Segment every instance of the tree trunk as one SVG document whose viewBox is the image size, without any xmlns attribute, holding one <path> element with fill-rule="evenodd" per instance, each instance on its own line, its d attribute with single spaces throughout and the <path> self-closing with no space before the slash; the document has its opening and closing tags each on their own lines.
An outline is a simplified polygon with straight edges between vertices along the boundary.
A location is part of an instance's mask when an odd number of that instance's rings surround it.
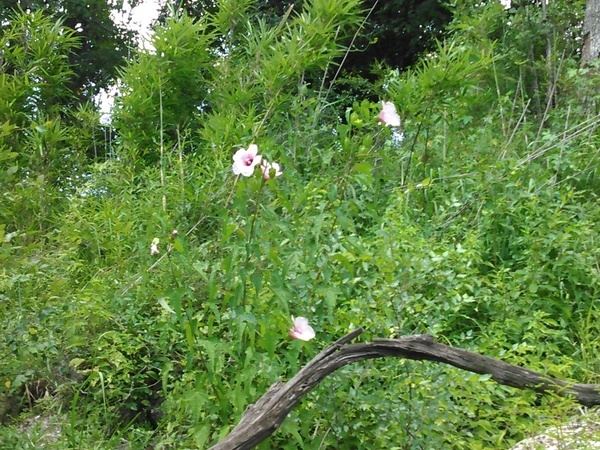
<svg viewBox="0 0 600 450">
<path fill-rule="evenodd" d="M 449 346 L 436 342 L 431 335 L 414 335 L 396 339 L 376 339 L 368 343 L 347 344 L 353 339 L 362 333 L 363 329 L 357 329 L 337 341 L 322 351 L 305 366 L 287 383 L 277 382 L 254 404 L 249 405 L 242 415 L 240 423 L 220 442 L 209 450 L 249 450 L 267 438 L 280 426 L 287 415 L 306 393 L 315 387 L 327 376 L 343 366 L 364 360 L 388 357 L 405 358 L 413 360 L 425 360 L 443 363 L 478 374 L 490 374 L 492 379 L 503 385 L 540 392 L 572 397 L 581 404 L 588 407 L 600 405 L 600 384 L 582 384 L 556 379 L 540 373 L 466 350 Z"/>
<path fill-rule="evenodd" d="M 590 63 L 594 60 L 600 57 L 600 0 L 587 0 L 586 10 L 584 22 L 583 35 L 582 62 L 582 67 Z"/>
</svg>

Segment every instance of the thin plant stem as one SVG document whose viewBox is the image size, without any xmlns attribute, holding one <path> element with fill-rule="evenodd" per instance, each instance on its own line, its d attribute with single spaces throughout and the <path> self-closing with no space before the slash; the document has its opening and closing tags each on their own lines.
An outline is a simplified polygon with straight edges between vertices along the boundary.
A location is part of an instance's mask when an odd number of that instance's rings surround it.
<svg viewBox="0 0 600 450">
<path fill-rule="evenodd" d="M 319 101 L 321 100 L 321 96 L 324 88 L 330 63 L 330 61 L 328 61 L 326 65 L 321 83 L 317 97 Z M 337 40 L 339 34 L 340 28 L 339 25 L 336 29 L 336 32 L 334 37 L 334 41 L 338 41 Z"/>
<path fill-rule="evenodd" d="M 247 249 L 246 260 L 244 265 L 246 270 L 247 270 L 249 262 L 251 257 L 250 248 L 254 234 L 256 221 L 258 214 L 260 204 L 259 200 L 262 189 L 264 187 L 266 180 L 263 178 L 259 189 L 256 194 L 255 202 L 256 206 L 256 212 L 252 215 L 252 219 L 247 241 Z"/>
<path fill-rule="evenodd" d="M 268 108 L 263 117 L 260 123 L 256 129 L 253 133 L 253 138 L 255 140 L 266 121 L 268 117 L 272 112 L 275 105 L 275 101 L 283 88 L 279 88 L 275 94 L 271 97 L 271 101 Z M 294 7 L 294 4 L 291 4 L 288 8 L 278 25 L 274 34 L 278 34 L 289 17 Z"/>
<path fill-rule="evenodd" d="M 537 149 L 516 163 L 515 169 L 536 159 L 545 153 L 559 146 L 580 136 L 589 131 L 595 130 L 599 125 L 600 119 L 600 115 L 596 115 L 590 119 L 576 125 L 567 131 L 572 134 L 566 135 L 566 130 L 563 134 L 563 137 L 560 141 L 543 146 Z"/>
<path fill-rule="evenodd" d="M 166 205 L 165 178 L 164 155 L 164 149 L 163 126 L 163 116 L 162 93 L 162 78 L 159 78 L 159 106 L 160 136 L 160 175 L 162 194 L 162 206 L 163 212 L 166 212 Z"/>
<path fill-rule="evenodd" d="M 500 155 L 500 159 L 504 159 L 506 157 L 507 151 L 507 150 L 515 135 L 518 128 L 525 117 L 528 108 L 531 101 L 531 99 L 529 99 L 527 103 L 523 109 L 522 113 L 515 126 L 511 134 Z"/>
<path fill-rule="evenodd" d="M 185 203 L 185 194 L 184 177 L 185 171 L 184 173 L 183 156 L 183 152 L 180 133 L 179 126 L 176 131 L 177 136 L 178 154 L 178 159 L 180 170 L 180 180 L 181 202 L 182 207 Z"/>
<path fill-rule="evenodd" d="M 551 83 L 549 79 L 549 85 L 548 89 L 546 107 L 539 125 L 538 132 L 536 136 L 536 141 L 540 138 L 542 130 L 547 121 L 549 112 L 552 106 L 553 101 L 557 83 L 558 83 L 558 75 L 554 75 Z M 565 51 L 563 51 L 559 65 L 558 69 L 556 73 L 560 73 L 565 55 Z M 550 78 L 550 72 L 549 75 Z"/>
<path fill-rule="evenodd" d="M 499 84 L 498 74 L 497 73 L 495 61 L 492 61 L 492 65 L 497 96 L 499 105 L 500 119 L 502 127 L 503 135 L 506 135 L 507 131 L 507 125 L 505 120 L 504 109 L 502 105 L 501 94 Z"/>
<path fill-rule="evenodd" d="M 359 26 L 346 50 L 346 51 L 330 84 L 327 92 L 325 96 L 325 100 L 327 98 L 336 80 L 339 75 L 350 52 L 359 33 L 362 29 L 364 25 L 369 18 L 373 11 L 379 3 L 379 0 L 376 0 L 375 2 Z"/>
</svg>

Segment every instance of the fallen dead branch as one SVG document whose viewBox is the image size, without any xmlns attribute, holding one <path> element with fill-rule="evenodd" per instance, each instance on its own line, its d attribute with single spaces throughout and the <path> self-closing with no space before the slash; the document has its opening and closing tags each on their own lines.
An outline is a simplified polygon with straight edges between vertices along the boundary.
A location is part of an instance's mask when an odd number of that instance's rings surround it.
<svg viewBox="0 0 600 450">
<path fill-rule="evenodd" d="M 364 330 L 359 329 L 343 337 L 317 355 L 290 380 L 286 383 L 277 382 L 254 404 L 247 407 L 239 423 L 223 441 L 214 446 L 210 450 L 235 450 L 250 449 L 271 435 L 281 424 L 288 414 L 303 396 L 334 371 L 348 364 L 364 360 L 386 357 L 391 357 L 440 362 L 478 374 L 490 374 L 492 379 L 503 385 L 545 393 L 551 392 L 563 396 L 571 396 L 582 405 L 589 406 L 600 405 L 600 385 L 572 383 L 553 378 L 537 372 L 465 350 L 438 343 L 429 335 L 412 335 L 397 339 L 377 339 L 367 343 L 347 344 Z"/>
</svg>

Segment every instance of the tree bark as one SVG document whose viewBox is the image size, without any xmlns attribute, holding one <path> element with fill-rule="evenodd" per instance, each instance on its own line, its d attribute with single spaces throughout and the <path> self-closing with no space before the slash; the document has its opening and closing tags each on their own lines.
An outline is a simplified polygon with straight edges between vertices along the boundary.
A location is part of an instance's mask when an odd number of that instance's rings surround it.
<svg viewBox="0 0 600 450">
<path fill-rule="evenodd" d="M 462 369 L 480 374 L 488 374 L 498 383 L 522 389 L 528 389 L 543 393 L 551 392 L 561 396 L 571 396 L 582 405 L 589 406 L 600 405 L 600 385 L 574 383 L 553 378 L 531 370 L 517 366 L 472 352 L 438 343 L 429 335 L 417 335 L 407 336 L 400 339 L 376 339 L 368 343 L 346 344 L 364 331 L 359 328 L 340 339 L 317 355 L 290 380 L 286 383 L 275 383 L 269 389 L 255 404 L 251 405 L 245 410 L 239 423 L 224 440 L 211 448 L 211 450 L 243 450 L 252 448 L 272 434 L 281 424 L 287 415 L 303 396 L 330 374 L 345 365 L 364 360 L 386 357 L 391 357 L 440 362 Z"/>
<path fill-rule="evenodd" d="M 582 66 L 584 66 L 596 59 L 600 57 L 600 0 L 587 0 L 584 22 L 583 35 L 582 62 Z"/>
</svg>

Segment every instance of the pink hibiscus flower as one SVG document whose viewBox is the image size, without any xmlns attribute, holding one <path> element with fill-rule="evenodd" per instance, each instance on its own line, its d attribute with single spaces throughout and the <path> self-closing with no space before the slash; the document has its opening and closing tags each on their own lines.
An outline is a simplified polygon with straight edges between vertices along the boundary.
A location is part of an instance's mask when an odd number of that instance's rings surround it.
<svg viewBox="0 0 600 450">
<path fill-rule="evenodd" d="M 270 179 L 270 174 L 271 170 L 275 170 L 274 176 L 277 177 L 281 176 L 283 172 L 281 171 L 280 166 L 277 162 L 270 163 L 265 160 L 262 160 L 261 167 L 263 173 L 263 177 L 266 181 Z"/>
<path fill-rule="evenodd" d="M 251 144 L 247 149 L 240 149 L 234 154 L 233 159 L 234 162 L 232 168 L 234 174 L 249 177 L 253 174 L 255 167 L 260 163 L 262 159 L 261 155 L 258 155 L 258 149 L 255 144 Z"/>
<path fill-rule="evenodd" d="M 397 113 L 395 105 L 391 102 L 382 102 L 382 110 L 378 116 L 379 120 L 389 126 L 397 127 L 400 126 L 401 122 L 399 115 Z"/>
<path fill-rule="evenodd" d="M 305 341 L 309 341 L 315 337 L 315 332 L 313 328 L 309 324 L 307 318 L 302 317 L 292 318 L 294 324 L 293 328 L 289 331 L 290 335 L 293 339 L 299 339 Z"/>
</svg>

